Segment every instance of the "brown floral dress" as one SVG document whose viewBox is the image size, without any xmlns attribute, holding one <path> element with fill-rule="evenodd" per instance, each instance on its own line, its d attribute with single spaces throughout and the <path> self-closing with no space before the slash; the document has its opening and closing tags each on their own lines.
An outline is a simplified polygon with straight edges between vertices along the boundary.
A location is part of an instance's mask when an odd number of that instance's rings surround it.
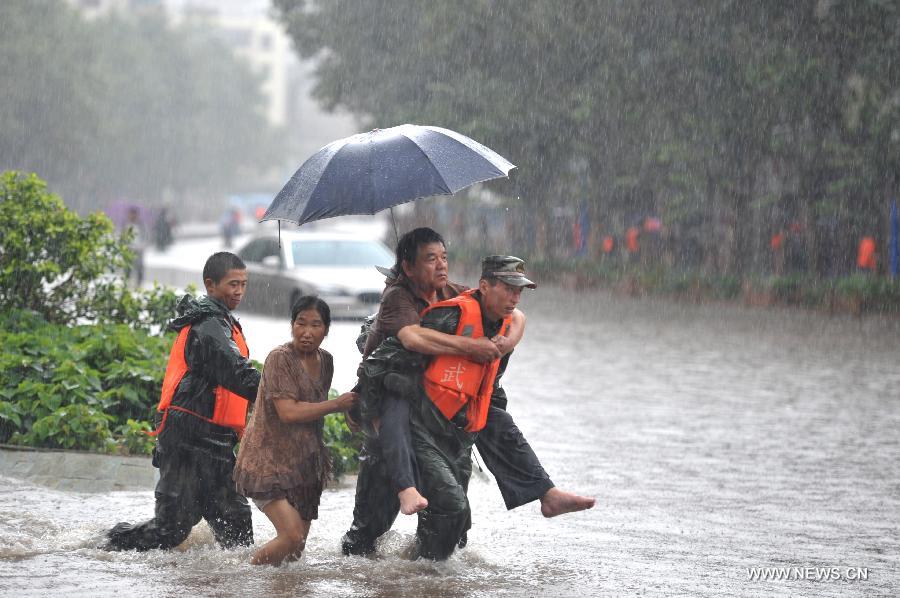
<svg viewBox="0 0 900 598">
<path fill-rule="evenodd" d="M 274 404 L 274 400 L 291 400 L 317 403 L 326 400 L 333 376 L 333 358 L 326 350 L 318 349 L 320 360 L 320 376 L 314 380 L 302 366 L 299 354 L 289 342 L 272 350 L 266 359 L 255 406 L 241 444 L 233 475 L 237 491 L 246 497 L 262 500 L 285 499 L 298 510 L 302 518 L 309 521 L 317 518 L 320 497 L 331 470 L 329 455 L 323 441 L 323 419 L 305 423 L 284 423 L 279 417 Z"/>
</svg>

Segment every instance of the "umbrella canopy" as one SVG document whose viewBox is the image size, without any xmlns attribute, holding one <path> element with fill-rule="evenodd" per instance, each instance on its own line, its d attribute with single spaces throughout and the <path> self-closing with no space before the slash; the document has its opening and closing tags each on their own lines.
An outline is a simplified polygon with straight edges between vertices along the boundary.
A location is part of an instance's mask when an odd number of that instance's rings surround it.
<svg viewBox="0 0 900 598">
<path fill-rule="evenodd" d="M 324 147 L 306 161 L 277 195 L 261 220 L 285 220 L 302 224 L 321 219 L 344 215 L 371 214 L 419 198 L 437 195 L 452 194 L 472 184 L 508 175 L 514 165 L 492 150 L 461 134 L 439 127 L 406 124 L 386 129 L 379 129 L 335 141 Z"/>
</svg>

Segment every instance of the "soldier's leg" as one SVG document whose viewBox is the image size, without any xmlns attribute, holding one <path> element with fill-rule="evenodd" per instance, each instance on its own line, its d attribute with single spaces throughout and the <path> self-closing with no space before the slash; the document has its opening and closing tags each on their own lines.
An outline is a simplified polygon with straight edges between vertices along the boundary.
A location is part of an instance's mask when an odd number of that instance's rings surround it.
<svg viewBox="0 0 900 598">
<path fill-rule="evenodd" d="M 489 410 L 486 427 L 478 433 L 475 445 L 485 464 L 494 476 L 507 508 L 513 509 L 538 499 L 545 495 L 554 485 L 528 442 L 515 423 L 511 415 L 504 410 L 492 405 Z"/>
<path fill-rule="evenodd" d="M 206 457 L 200 472 L 204 501 L 203 517 L 210 526 L 219 545 L 226 549 L 238 546 L 248 546 L 253 544 L 252 517 L 251 509 L 246 498 L 236 492 L 232 476 L 235 461 L 232 453 L 226 460 Z"/>
<path fill-rule="evenodd" d="M 140 524 L 120 523 L 107 532 L 108 543 L 103 547 L 110 550 L 133 550 L 168 549 L 176 547 L 186 539 L 194 525 L 200 521 L 202 508 L 200 497 L 201 490 L 197 473 L 197 464 L 196 455 L 193 451 L 176 449 L 157 453 L 156 458 L 160 471 L 160 478 L 155 489 L 155 515 L 153 519 Z"/>
<path fill-rule="evenodd" d="M 541 512 L 546 518 L 592 508 L 596 502 L 594 498 L 578 495 L 555 487 L 528 443 L 508 413 L 492 404 L 489 411 L 487 425 L 479 434 L 476 445 L 486 464 L 494 475 L 508 509 L 512 509 L 537 499 L 541 501 Z"/>
<path fill-rule="evenodd" d="M 379 443 L 374 439 L 367 439 L 360 456 L 360 467 L 356 488 L 353 523 L 341 540 L 343 555 L 366 555 L 374 552 L 376 540 L 390 529 L 399 511 L 399 500 L 386 469 L 384 461 L 381 457 Z"/>
<path fill-rule="evenodd" d="M 419 556 L 436 560 L 446 559 L 452 554 L 460 540 L 470 526 L 470 509 L 466 493 L 466 488 L 470 471 L 470 444 L 459 440 L 466 436 L 464 432 L 453 430 L 454 424 L 447 422 L 429 402 L 421 409 L 429 423 L 424 423 L 420 413 L 415 408 L 411 421 L 412 438 L 420 473 L 420 489 L 429 499 L 429 506 L 420 512 L 417 530 L 417 540 Z M 444 427 L 443 433 L 434 426 Z"/>
</svg>

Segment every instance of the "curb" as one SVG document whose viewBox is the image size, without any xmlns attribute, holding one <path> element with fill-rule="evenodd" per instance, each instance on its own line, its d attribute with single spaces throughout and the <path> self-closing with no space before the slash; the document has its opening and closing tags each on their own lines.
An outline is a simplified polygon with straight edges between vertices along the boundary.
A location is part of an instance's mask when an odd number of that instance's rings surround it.
<svg viewBox="0 0 900 598">
<path fill-rule="evenodd" d="M 19 479 L 57 490 L 85 493 L 101 493 L 126 490 L 139 491 L 152 490 L 155 486 L 155 470 L 148 456 L 125 456 L 73 451 L 38 449 L 5 445 L 0 445 L 0 475 Z"/>
</svg>

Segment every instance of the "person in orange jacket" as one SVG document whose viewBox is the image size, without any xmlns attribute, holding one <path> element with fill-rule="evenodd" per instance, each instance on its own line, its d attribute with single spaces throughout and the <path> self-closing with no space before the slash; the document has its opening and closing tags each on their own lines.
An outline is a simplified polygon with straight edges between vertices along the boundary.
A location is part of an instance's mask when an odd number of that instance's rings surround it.
<svg viewBox="0 0 900 598">
<path fill-rule="evenodd" d="M 261 375 L 251 363 L 240 325 L 231 313 L 242 301 L 248 280 L 246 266 L 237 255 L 221 251 L 208 259 L 203 270 L 203 279 L 207 294 L 197 300 L 186 294 L 178 304 L 176 317 L 169 327 L 180 332 L 171 353 L 158 409 L 157 445 L 153 453 L 153 465 L 159 468 L 160 476 L 155 491 L 155 517 L 141 524 L 120 523 L 107 532 L 106 550 L 173 549 L 186 539 L 194 525 L 202 519 L 207 521 L 218 543 L 224 547 L 248 546 L 253 543 L 251 511 L 247 500 L 236 491 L 232 476 L 235 463 L 234 449 L 245 424 L 248 402 L 255 402 Z"/>
<path fill-rule="evenodd" d="M 859 244 L 857 259 L 857 265 L 860 270 L 867 271 L 875 273 L 877 264 L 876 243 L 874 237 L 867 236 L 862 238 Z"/>
</svg>

